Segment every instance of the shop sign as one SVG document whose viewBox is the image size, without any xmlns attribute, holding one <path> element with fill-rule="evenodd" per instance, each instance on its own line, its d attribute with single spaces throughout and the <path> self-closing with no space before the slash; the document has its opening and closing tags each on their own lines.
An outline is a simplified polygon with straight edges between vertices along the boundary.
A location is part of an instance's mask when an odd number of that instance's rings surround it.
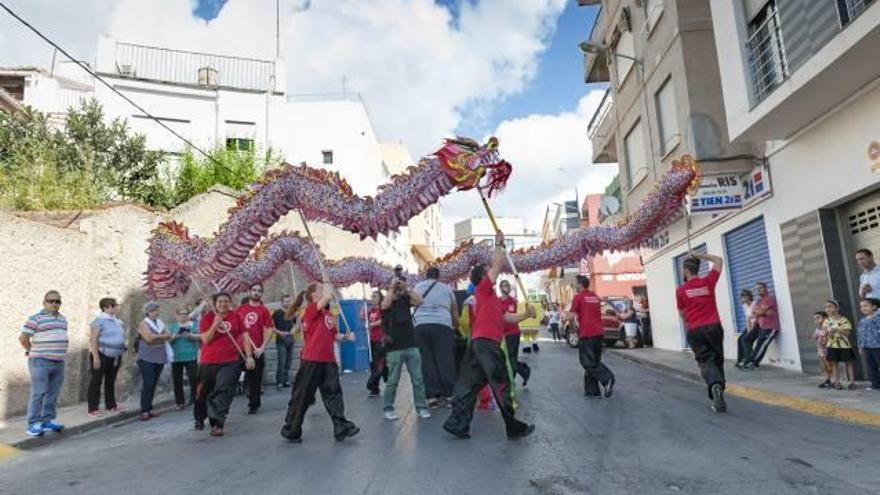
<svg viewBox="0 0 880 495">
<path fill-rule="evenodd" d="M 690 200 L 690 214 L 701 214 L 740 209 L 743 205 L 744 198 L 743 183 L 741 174 L 725 174 L 705 175 L 698 191 Z"/>
<path fill-rule="evenodd" d="M 743 206 L 747 205 L 761 198 L 770 194 L 772 190 L 769 174 L 767 170 L 766 164 L 762 163 L 753 168 L 751 173 L 744 176 L 742 180 L 743 190 Z"/>
</svg>

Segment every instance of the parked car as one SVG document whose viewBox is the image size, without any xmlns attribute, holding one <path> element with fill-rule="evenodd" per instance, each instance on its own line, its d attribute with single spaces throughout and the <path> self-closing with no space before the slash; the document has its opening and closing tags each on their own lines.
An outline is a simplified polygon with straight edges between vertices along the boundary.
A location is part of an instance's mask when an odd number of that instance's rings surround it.
<svg viewBox="0 0 880 495">
<path fill-rule="evenodd" d="M 625 333 L 623 324 L 617 317 L 617 311 L 623 311 L 625 298 L 618 296 L 612 296 L 603 299 L 601 307 L 602 314 L 603 334 L 603 339 L 606 345 L 610 347 L 615 345 L 619 341 L 625 341 Z M 573 325 L 566 323 L 563 329 L 566 341 L 570 347 L 576 348 L 578 345 L 578 337 L 576 329 Z"/>
</svg>

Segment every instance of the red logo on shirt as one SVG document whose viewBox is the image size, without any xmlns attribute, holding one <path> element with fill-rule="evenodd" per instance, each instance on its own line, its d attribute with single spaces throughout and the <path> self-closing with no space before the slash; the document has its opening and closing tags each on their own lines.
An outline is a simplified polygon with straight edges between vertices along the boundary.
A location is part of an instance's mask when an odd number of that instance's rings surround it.
<svg viewBox="0 0 880 495">
<path fill-rule="evenodd" d="M 224 321 L 219 324 L 220 328 L 217 330 L 221 333 L 229 333 L 231 330 L 231 325 L 228 321 Z"/>
</svg>

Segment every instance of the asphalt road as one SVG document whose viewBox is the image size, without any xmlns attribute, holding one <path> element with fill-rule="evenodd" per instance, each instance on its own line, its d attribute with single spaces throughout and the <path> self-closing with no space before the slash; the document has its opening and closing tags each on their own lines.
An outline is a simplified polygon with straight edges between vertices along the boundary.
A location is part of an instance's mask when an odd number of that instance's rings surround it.
<svg viewBox="0 0 880 495">
<path fill-rule="evenodd" d="M 618 377 L 614 397 L 608 400 L 584 400 L 576 351 L 546 341 L 539 356 L 524 356 L 533 368 L 533 380 L 520 396 L 520 415 L 537 425 L 536 433 L 527 439 L 507 441 L 499 413 L 476 411 L 471 440 L 453 439 L 440 428 L 449 411 L 437 411 L 431 419 L 418 419 L 413 411 L 408 384 L 402 384 L 397 399 L 401 419 L 391 423 L 381 417 L 381 399 L 367 399 L 364 373 L 343 377 L 348 416 L 363 429 L 360 435 L 341 444 L 333 441 L 331 424 L 319 401 L 307 414 L 302 445 L 290 444 L 278 435 L 289 393 L 268 389 L 259 415 L 244 416 L 245 400 L 236 397 L 225 438 L 210 438 L 207 432 L 193 432 L 190 412 L 169 413 L 148 423 L 135 422 L 106 428 L 53 443 L 0 464 L 0 494 L 50 494 L 131 495 L 143 493 L 282 494 L 658 494 L 665 493 L 880 494 L 880 432 L 730 397 L 728 414 L 718 415 L 709 412 L 703 387 L 610 356 L 607 361 Z"/>
</svg>

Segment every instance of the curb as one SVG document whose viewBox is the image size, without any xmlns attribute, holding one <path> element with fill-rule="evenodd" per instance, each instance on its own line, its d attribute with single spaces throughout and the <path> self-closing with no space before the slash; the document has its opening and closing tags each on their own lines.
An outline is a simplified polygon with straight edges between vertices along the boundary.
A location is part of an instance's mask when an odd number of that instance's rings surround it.
<svg viewBox="0 0 880 495">
<path fill-rule="evenodd" d="M 105 417 L 77 425 L 65 428 L 62 433 L 51 433 L 45 434 L 39 437 L 30 437 L 8 444 L 9 447 L 20 450 L 27 450 L 43 446 L 74 436 L 106 426 L 122 423 L 138 417 L 140 414 L 140 410 L 133 410 Z M 170 412 L 174 409 L 175 403 L 173 399 L 155 403 L 154 408 L 157 412 L 164 413 Z"/>
<path fill-rule="evenodd" d="M 727 386 L 727 394 L 756 402 L 789 409 L 795 411 L 820 417 L 828 418 L 856 425 L 880 428 L 880 414 L 842 406 L 822 401 L 806 399 L 733 383 Z M 702 383 L 699 373 L 695 371 L 689 372 L 674 367 L 659 363 L 617 350 L 609 350 L 609 353 L 628 361 L 670 374 L 687 381 L 695 383 Z"/>
</svg>

